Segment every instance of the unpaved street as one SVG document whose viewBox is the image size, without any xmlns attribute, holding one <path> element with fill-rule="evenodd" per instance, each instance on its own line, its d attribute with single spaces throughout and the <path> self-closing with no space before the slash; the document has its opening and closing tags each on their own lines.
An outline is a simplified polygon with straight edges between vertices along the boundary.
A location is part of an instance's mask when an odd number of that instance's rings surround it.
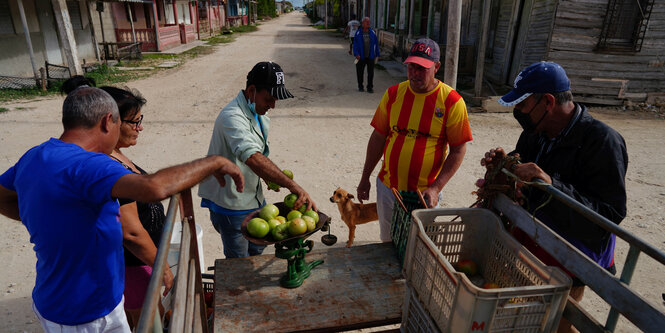
<svg viewBox="0 0 665 333">
<path fill-rule="evenodd" d="M 256 62 L 269 60 L 277 62 L 285 71 L 287 87 L 297 98 L 278 102 L 275 110 L 271 110 L 270 157 L 279 167 L 293 170 L 297 181 L 312 195 L 320 210 L 332 216 L 332 232 L 338 236 L 337 246 L 343 246 L 347 239 L 347 228 L 340 219 L 337 209 L 328 199 L 337 187 L 342 187 L 353 193 L 360 177 L 367 141 L 371 132 L 370 120 L 384 90 L 406 78 L 391 77 L 386 71 L 376 70 L 374 94 L 357 92 L 353 58 L 347 54 L 348 44 L 337 34 L 316 30 L 308 26 L 303 14 L 295 12 L 261 24 L 257 32 L 241 35 L 234 43 L 217 46 L 214 53 L 199 57 L 179 67 L 127 85 L 140 91 L 146 98 L 144 128 L 137 146 L 126 150 L 126 154 L 146 170 L 150 171 L 205 156 L 214 121 L 220 109 L 244 87 L 246 74 Z M 607 111 L 593 114 L 619 131 L 626 139 L 630 161 L 627 179 L 629 213 L 622 226 L 665 251 L 665 187 L 665 144 L 665 124 L 662 120 Z M 41 330 L 31 309 L 31 293 L 35 277 L 35 258 L 27 230 L 19 223 L 0 216 L 0 263 L 3 267 L 0 280 L 0 332 L 37 332 Z M 63 97 L 1 105 L 11 110 L 0 114 L 0 173 L 12 166 L 27 149 L 61 133 L 60 115 Z M 475 201 L 473 183 L 485 173 L 478 163 L 484 152 L 497 146 L 513 149 L 520 128 L 510 114 L 473 114 L 470 118 L 474 139 L 468 146 L 466 158 L 459 172 L 444 190 L 444 207 L 466 207 Z M 633 282 L 634 287 L 660 309 L 665 311 L 661 298 L 665 268 L 642 255 Z M 196 207 L 196 220 L 204 229 L 203 241 L 206 266 L 212 266 L 215 258 L 222 258 L 221 240 L 210 224 L 207 211 Z M 378 225 L 374 223 L 358 227 L 354 245 L 378 241 Z M 589 291 L 582 304 L 603 323 L 608 310 Z M 617 250 L 617 267 L 620 272 L 628 248 L 620 240 Z M 281 201 L 285 193 L 269 192 L 268 202 Z M 618 331 L 631 332 L 635 330 L 621 320 Z M 316 248 L 324 247 L 315 235 Z"/>
</svg>

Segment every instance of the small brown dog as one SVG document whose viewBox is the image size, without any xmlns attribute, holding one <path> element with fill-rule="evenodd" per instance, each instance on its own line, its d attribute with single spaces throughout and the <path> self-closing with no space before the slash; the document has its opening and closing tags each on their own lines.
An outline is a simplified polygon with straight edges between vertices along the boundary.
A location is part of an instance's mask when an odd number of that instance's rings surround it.
<svg viewBox="0 0 665 333">
<path fill-rule="evenodd" d="M 337 204 L 341 217 L 341 218 L 349 228 L 349 236 L 345 247 L 349 247 L 352 245 L 354 238 L 356 225 L 363 224 L 378 220 L 377 209 L 377 204 L 375 203 L 361 204 L 353 202 L 354 196 L 341 188 L 334 191 L 332 198 L 330 196 L 330 201 Z"/>
</svg>

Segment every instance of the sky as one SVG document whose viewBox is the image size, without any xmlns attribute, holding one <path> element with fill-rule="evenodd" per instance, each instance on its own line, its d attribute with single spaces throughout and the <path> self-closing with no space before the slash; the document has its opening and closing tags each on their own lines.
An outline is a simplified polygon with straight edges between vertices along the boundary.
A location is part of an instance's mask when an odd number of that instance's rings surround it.
<svg viewBox="0 0 665 333">
<path fill-rule="evenodd" d="M 289 0 L 293 5 L 295 7 L 302 7 L 304 2 L 304 0 Z"/>
</svg>

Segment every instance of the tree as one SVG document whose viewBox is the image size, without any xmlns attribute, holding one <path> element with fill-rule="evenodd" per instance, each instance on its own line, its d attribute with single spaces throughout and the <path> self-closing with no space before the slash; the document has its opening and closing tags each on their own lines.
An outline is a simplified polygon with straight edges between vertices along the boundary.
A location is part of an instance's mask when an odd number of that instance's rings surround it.
<svg viewBox="0 0 665 333">
<path fill-rule="evenodd" d="M 257 13 L 259 17 L 263 17 L 267 16 L 272 17 L 276 17 L 277 13 L 276 12 L 276 8 L 275 1 L 273 0 L 258 0 L 257 5 Z"/>
</svg>

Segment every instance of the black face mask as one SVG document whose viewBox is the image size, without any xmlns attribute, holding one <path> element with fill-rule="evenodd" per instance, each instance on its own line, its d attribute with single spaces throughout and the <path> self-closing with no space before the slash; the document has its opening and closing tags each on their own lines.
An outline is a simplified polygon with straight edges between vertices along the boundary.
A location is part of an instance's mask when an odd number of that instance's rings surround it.
<svg viewBox="0 0 665 333">
<path fill-rule="evenodd" d="M 518 109 L 515 108 L 513 111 L 513 115 L 523 129 L 526 131 L 534 130 L 544 119 L 548 111 L 545 112 L 539 121 L 535 124 L 531 121 L 530 114 L 532 113 L 536 106 L 538 106 L 542 99 L 542 95 L 541 97 L 528 113 L 523 113 Z"/>
<path fill-rule="evenodd" d="M 530 130 L 532 128 L 533 124 L 531 121 L 529 114 L 522 113 L 521 111 L 515 108 L 514 110 L 513 108 L 513 115 L 523 129 L 526 131 Z"/>
</svg>

